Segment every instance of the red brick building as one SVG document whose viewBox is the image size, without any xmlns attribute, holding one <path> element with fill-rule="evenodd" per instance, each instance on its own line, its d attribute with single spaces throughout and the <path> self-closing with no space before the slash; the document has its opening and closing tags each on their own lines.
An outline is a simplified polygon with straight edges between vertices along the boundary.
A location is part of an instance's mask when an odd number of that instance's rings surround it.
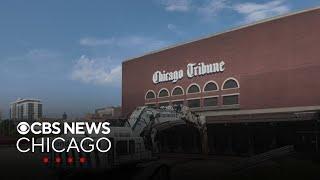
<svg viewBox="0 0 320 180">
<path fill-rule="evenodd" d="M 122 111 L 124 116 L 128 116 L 137 106 L 147 105 L 152 106 L 159 106 L 173 104 L 184 104 L 205 117 L 207 122 L 208 146 L 209 153 L 216 153 L 231 154 L 238 153 L 243 154 L 258 153 L 282 146 L 294 144 L 303 149 L 312 149 L 317 151 L 320 147 L 318 140 L 319 129 L 320 91 L 320 52 L 319 48 L 320 38 L 320 7 L 242 27 L 150 53 L 124 62 L 122 68 Z M 176 146 L 184 146 L 178 142 L 188 142 L 182 138 L 190 136 L 181 136 L 181 132 L 186 132 L 182 126 L 163 133 L 161 144 L 162 149 L 172 149 Z M 195 152 L 193 147 L 189 147 L 190 152 Z"/>
<path fill-rule="evenodd" d="M 209 153 L 224 154 L 247 154 L 263 152 L 275 148 L 293 144 L 303 149 L 312 149 L 316 151 L 320 148 L 318 138 L 319 131 L 320 91 L 320 52 L 319 48 L 320 36 L 320 7 L 268 20 L 247 26 L 242 27 L 157 51 L 123 62 L 122 71 L 122 111 L 124 116 L 128 116 L 137 106 L 147 105 L 152 106 L 159 106 L 173 104 L 184 104 L 205 117 L 207 122 L 208 148 Z M 187 142 L 181 134 L 185 132 L 184 127 L 179 127 L 162 132 L 161 148 L 168 150 L 184 146 L 181 142 Z M 196 152 L 194 147 L 190 147 L 182 152 Z"/>
<path fill-rule="evenodd" d="M 320 106 L 320 82 L 318 78 L 320 74 L 320 55 L 319 46 L 320 38 L 319 34 L 320 28 L 320 8 L 310 10 L 273 19 L 236 29 L 150 53 L 127 61 L 123 62 L 122 101 L 123 113 L 127 115 L 134 110 L 136 106 L 147 105 L 163 105 L 177 103 L 181 103 L 192 106 L 196 111 L 205 111 L 227 109 L 247 110 L 273 108 Z M 195 67 L 200 63 L 207 65 L 224 62 L 223 71 L 210 73 L 197 73 L 201 75 L 187 77 L 188 64 L 195 63 Z M 167 76 L 167 82 L 153 83 L 153 74 L 158 71 L 162 73 L 155 76 L 162 77 Z M 183 77 L 174 82 L 174 75 L 178 78 L 179 70 L 183 70 Z"/>
</svg>

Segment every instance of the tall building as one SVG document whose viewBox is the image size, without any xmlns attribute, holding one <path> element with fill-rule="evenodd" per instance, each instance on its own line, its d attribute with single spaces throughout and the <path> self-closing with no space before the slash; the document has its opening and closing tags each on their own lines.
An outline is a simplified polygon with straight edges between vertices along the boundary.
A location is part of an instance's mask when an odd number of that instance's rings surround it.
<svg viewBox="0 0 320 180">
<path fill-rule="evenodd" d="M 19 121 L 23 120 L 28 121 L 34 121 L 39 120 L 42 116 L 42 105 L 41 100 L 35 99 L 22 99 L 20 98 L 10 104 L 10 119 L 13 120 Z"/>
</svg>

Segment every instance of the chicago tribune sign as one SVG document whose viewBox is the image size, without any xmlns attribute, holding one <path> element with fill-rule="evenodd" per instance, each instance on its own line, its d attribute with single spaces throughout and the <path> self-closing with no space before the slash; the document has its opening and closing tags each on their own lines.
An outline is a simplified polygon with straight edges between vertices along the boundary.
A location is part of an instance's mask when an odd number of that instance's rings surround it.
<svg viewBox="0 0 320 180">
<path fill-rule="evenodd" d="M 222 72 L 225 70 L 225 62 L 223 61 L 217 62 L 219 63 L 206 64 L 202 62 L 200 63 L 191 63 L 187 64 L 187 69 L 186 74 L 188 78 L 192 78 L 198 76 L 217 73 Z M 172 72 L 160 71 L 158 71 L 154 72 L 152 79 L 154 84 L 156 84 L 164 82 L 171 82 L 175 83 L 176 82 L 184 77 L 184 73 L 182 69 L 181 70 L 177 70 Z"/>
</svg>

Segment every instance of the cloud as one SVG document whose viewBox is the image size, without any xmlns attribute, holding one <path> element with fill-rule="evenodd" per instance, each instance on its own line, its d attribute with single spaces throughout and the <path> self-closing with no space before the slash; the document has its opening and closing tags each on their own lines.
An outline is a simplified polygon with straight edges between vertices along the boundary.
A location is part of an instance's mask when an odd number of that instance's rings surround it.
<svg viewBox="0 0 320 180">
<path fill-rule="evenodd" d="M 13 74 L 13 76 L 21 78 L 33 77 L 36 74 L 41 74 L 39 78 L 49 74 L 55 71 L 56 72 L 61 69 L 64 68 L 65 64 L 63 61 L 65 60 L 63 54 L 60 52 L 49 49 L 44 49 L 38 48 L 40 49 L 31 49 L 21 54 L 17 53 L 13 56 L 6 57 L 0 61 L 0 72 L 7 74 Z"/>
<path fill-rule="evenodd" d="M 60 57 L 62 54 L 58 52 L 46 49 L 32 49 L 22 55 L 19 56 L 15 56 L 7 58 L 8 61 L 36 61 L 40 60 L 42 61 L 49 60 L 47 61 L 52 60 Z"/>
<path fill-rule="evenodd" d="M 154 38 L 142 36 L 124 36 L 126 37 L 121 37 L 101 38 L 87 37 L 80 39 L 80 45 L 87 46 L 110 46 L 120 48 L 131 48 L 144 47 L 143 49 L 149 50 L 153 50 L 155 48 L 159 48 L 164 46 L 168 44 L 168 42 L 166 41 Z"/>
<path fill-rule="evenodd" d="M 180 12 L 186 12 L 190 10 L 191 8 L 191 0 L 160 0 L 159 3 L 165 6 L 165 10 L 168 11 L 170 11 L 175 12 L 173 11 Z"/>
<path fill-rule="evenodd" d="M 259 4 L 250 2 L 238 4 L 234 5 L 233 8 L 236 12 L 245 16 L 243 23 L 249 23 L 268 18 L 269 17 L 283 14 L 289 12 L 290 10 L 289 6 L 282 0 L 275 0 L 273 1 Z"/>
<path fill-rule="evenodd" d="M 206 0 L 201 2 L 197 1 L 187 0 L 158 0 L 157 2 L 164 6 L 166 11 L 185 12 L 189 12 L 193 13 L 200 14 L 202 18 L 206 19 L 204 20 L 209 20 L 216 16 L 218 12 L 222 11 L 221 10 L 226 8 L 229 1 L 230 0 Z"/>
<path fill-rule="evenodd" d="M 167 26 L 168 30 L 172 31 L 173 32 L 177 32 L 177 26 L 173 24 L 168 24 Z"/>
<path fill-rule="evenodd" d="M 118 38 L 116 39 L 115 44 L 120 47 L 131 47 L 129 48 L 140 46 L 149 47 L 145 49 L 150 49 L 159 48 L 163 46 L 167 45 L 168 42 L 166 41 L 161 40 L 149 37 L 137 36 L 127 36 L 129 37 Z"/>
<path fill-rule="evenodd" d="M 148 51 L 154 50 L 168 45 L 170 43 L 168 41 L 146 36 L 130 35 L 132 36 L 114 37 L 99 38 L 93 37 L 86 37 L 79 40 L 80 45 L 88 47 L 92 47 L 94 51 L 93 57 L 82 56 L 77 60 L 72 69 L 71 79 L 80 81 L 85 83 L 89 83 L 99 85 L 105 85 L 120 86 L 121 78 L 121 61 L 144 53 Z M 103 58 L 96 58 L 101 57 Z"/>
<path fill-rule="evenodd" d="M 168 30 L 178 35 L 181 35 L 185 33 L 179 29 L 176 25 L 172 24 L 168 24 L 167 26 Z"/>
<path fill-rule="evenodd" d="M 91 59 L 87 57 L 83 54 L 76 62 L 74 66 L 72 71 L 71 78 L 74 80 L 78 80 L 85 83 L 91 83 L 99 85 L 105 85 L 120 86 L 121 82 L 121 77 L 122 73 L 121 69 L 121 65 L 118 65 L 111 67 L 108 65 L 109 59 L 105 60 L 101 59 Z"/>
<path fill-rule="evenodd" d="M 211 20 L 218 15 L 218 13 L 222 11 L 224 9 L 228 7 L 228 0 L 211 0 L 206 3 L 205 3 L 197 8 L 197 10 L 205 19 L 206 20 Z"/>
<path fill-rule="evenodd" d="M 279 15 L 284 14 L 290 11 L 290 7 L 286 2 L 286 0 L 275 0 L 264 3 L 249 2 L 239 3 L 233 3 L 229 0 L 206 0 L 201 2 L 197 1 L 185 0 L 177 1 L 179 0 L 161 0 L 160 3 L 164 6 L 167 11 L 176 11 L 194 13 L 198 14 L 203 20 L 208 21 L 214 20 L 219 14 L 225 10 L 229 10 L 229 12 L 236 13 L 244 16 L 244 20 L 241 20 L 241 24 L 251 23 L 260 20 Z M 168 29 L 174 30 L 174 26 L 168 27 Z"/>
<path fill-rule="evenodd" d="M 80 39 L 80 45 L 87 46 L 97 46 L 106 45 L 110 45 L 114 43 L 114 39 L 113 38 L 109 39 L 101 39 L 89 37 L 84 38 Z"/>
<path fill-rule="evenodd" d="M 170 43 L 170 41 L 160 39 L 152 37 L 143 36 L 135 35 L 118 37 L 96 38 L 92 37 L 88 38 L 84 38 L 80 39 L 80 45 L 94 48 L 95 56 L 102 57 L 113 57 L 112 59 L 120 60 L 125 59 L 136 56 L 155 50 L 168 46 Z"/>
</svg>

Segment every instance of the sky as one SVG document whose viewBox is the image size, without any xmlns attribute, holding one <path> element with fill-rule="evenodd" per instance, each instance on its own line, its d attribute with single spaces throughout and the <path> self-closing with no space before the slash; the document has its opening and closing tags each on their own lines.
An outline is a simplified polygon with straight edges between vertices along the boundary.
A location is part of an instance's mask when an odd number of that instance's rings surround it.
<svg viewBox="0 0 320 180">
<path fill-rule="evenodd" d="M 150 51 L 195 39 L 268 18 L 314 7 L 320 6 L 320 0 L 171 0 L 83 0 L 1 0 L 0 7 L 0 110 L 4 118 L 8 117 L 9 111 L 9 103 L 19 98 L 37 98 L 42 100 L 45 117 L 60 117 L 64 111 L 71 117 L 78 117 L 97 108 L 113 105 L 121 105 L 121 62 L 132 57 L 138 56 Z"/>
</svg>

